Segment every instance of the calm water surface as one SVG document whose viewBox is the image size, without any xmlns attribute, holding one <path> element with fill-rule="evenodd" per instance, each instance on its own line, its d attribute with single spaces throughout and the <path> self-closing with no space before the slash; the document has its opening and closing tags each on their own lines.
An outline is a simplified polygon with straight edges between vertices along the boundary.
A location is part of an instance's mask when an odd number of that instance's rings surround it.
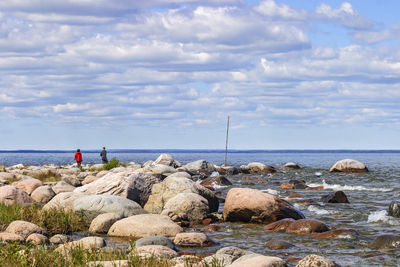
<svg viewBox="0 0 400 267">
<path fill-rule="evenodd" d="M 372 250 L 368 245 L 375 237 L 384 234 L 400 234 L 400 219 L 387 216 L 386 211 L 391 201 L 400 199 L 400 152 L 394 152 L 245 152 L 228 154 L 228 161 L 230 165 L 238 166 L 255 161 L 281 168 L 286 162 L 296 162 L 303 168 L 299 170 L 285 170 L 279 169 L 277 173 L 268 175 L 236 175 L 227 177 L 234 185 L 230 187 L 223 187 L 218 189 L 225 196 L 229 189 L 233 187 L 248 187 L 258 189 L 285 198 L 294 193 L 300 193 L 303 199 L 314 199 L 319 204 L 308 206 L 295 204 L 295 200 L 289 200 L 309 218 L 321 220 L 332 228 L 345 227 L 356 229 L 360 233 L 360 237 L 356 239 L 315 240 L 307 236 L 291 235 L 279 232 L 267 232 L 262 230 L 262 225 L 250 225 L 235 223 L 221 223 L 222 230 L 207 234 L 220 243 L 220 247 L 194 250 L 189 250 L 201 253 L 211 253 L 223 246 L 236 246 L 266 255 L 275 255 L 284 258 L 301 258 L 312 253 L 324 255 L 329 258 L 344 266 L 400 266 L 400 250 Z M 0 163 L 7 166 L 19 163 L 39 165 L 44 163 L 63 164 L 73 163 L 73 152 L 67 153 L 0 153 Z M 350 158 L 358 160 L 366 164 L 370 172 L 363 174 L 356 174 L 328 173 L 329 169 L 337 160 Z M 204 159 L 215 164 L 221 164 L 224 160 L 224 152 L 169 152 L 177 160 L 183 163 Z M 115 157 L 122 162 L 136 162 L 143 163 L 149 160 L 155 160 L 161 152 L 109 152 L 109 158 Z M 272 184 L 276 182 L 286 182 L 292 179 L 305 179 L 306 183 L 313 186 L 324 185 L 324 190 L 317 191 L 303 190 L 284 190 Z M 350 204 L 325 204 L 320 201 L 321 197 L 329 192 L 343 190 L 349 199 Z M 294 248 L 278 251 L 271 251 L 263 246 L 273 238 L 284 240 L 296 245 Z M 101 163 L 99 152 L 83 152 L 84 163 Z M 219 208 L 222 212 L 223 203 Z"/>
</svg>

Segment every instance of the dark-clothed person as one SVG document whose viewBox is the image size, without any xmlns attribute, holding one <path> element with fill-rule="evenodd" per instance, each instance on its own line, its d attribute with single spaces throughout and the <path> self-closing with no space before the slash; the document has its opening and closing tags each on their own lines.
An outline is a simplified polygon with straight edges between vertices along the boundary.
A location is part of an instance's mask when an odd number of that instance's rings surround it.
<svg viewBox="0 0 400 267">
<path fill-rule="evenodd" d="M 103 164 L 108 163 L 107 154 L 105 147 L 103 147 L 103 149 L 100 154 Z"/>
</svg>

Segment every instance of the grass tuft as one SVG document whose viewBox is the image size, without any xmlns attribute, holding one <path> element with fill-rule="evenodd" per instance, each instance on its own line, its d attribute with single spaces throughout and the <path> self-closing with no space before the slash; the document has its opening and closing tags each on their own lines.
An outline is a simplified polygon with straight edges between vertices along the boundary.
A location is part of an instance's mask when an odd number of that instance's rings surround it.
<svg viewBox="0 0 400 267">
<path fill-rule="evenodd" d="M 59 181 L 61 177 L 60 175 L 53 171 L 49 170 L 45 171 L 47 172 L 42 172 L 32 175 L 32 177 L 37 179 L 43 182 L 52 182 Z"/>
</svg>

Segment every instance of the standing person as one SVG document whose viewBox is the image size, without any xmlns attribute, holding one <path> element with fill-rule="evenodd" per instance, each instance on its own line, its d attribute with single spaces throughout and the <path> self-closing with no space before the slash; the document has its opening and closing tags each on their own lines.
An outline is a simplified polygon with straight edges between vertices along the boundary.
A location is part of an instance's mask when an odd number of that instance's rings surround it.
<svg viewBox="0 0 400 267">
<path fill-rule="evenodd" d="M 106 148 L 104 146 L 100 154 L 100 155 L 102 159 L 103 164 L 108 163 Z"/>
<path fill-rule="evenodd" d="M 78 167 L 81 168 L 82 156 L 81 151 L 80 153 L 80 149 L 77 149 L 77 152 L 75 154 L 74 159 L 77 163 Z"/>
</svg>

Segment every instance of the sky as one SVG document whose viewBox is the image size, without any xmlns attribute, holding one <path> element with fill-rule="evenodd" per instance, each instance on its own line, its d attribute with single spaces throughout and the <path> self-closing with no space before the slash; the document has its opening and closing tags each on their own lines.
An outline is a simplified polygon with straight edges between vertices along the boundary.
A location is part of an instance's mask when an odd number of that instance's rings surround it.
<svg viewBox="0 0 400 267">
<path fill-rule="evenodd" d="M 31 149 L 99 149 L 103 146 L 112 149 L 225 149 L 226 119 L 230 115 L 229 149 L 400 149 L 400 20 L 398 15 L 400 1 L 357 0 L 351 1 L 283 0 L 73 0 L 0 0 L 0 150 Z"/>
</svg>

